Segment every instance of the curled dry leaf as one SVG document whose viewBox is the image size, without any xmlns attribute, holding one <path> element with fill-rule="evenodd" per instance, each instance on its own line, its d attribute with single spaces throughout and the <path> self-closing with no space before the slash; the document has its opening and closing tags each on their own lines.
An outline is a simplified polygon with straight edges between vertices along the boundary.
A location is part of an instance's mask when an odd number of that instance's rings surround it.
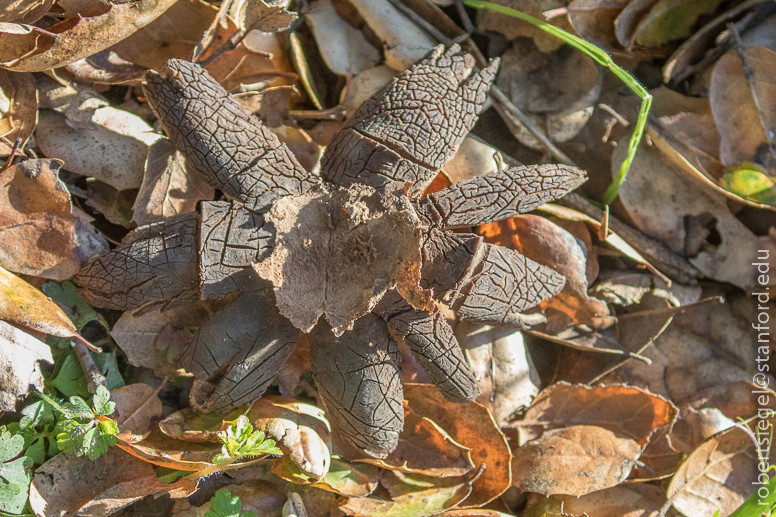
<svg viewBox="0 0 776 517">
<path fill-rule="evenodd" d="M 143 440 L 133 443 L 118 442 L 116 446 L 139 459 L 152 464 L 178 470 L 197 471 L 214 468 L 213 457 L 221 452 L 221 445 L 217 443 L 176 440 L 162 433 L 156 426 L 152 426 L 151 432 Z"/>
<path fill-rule="evenodd" d="M 693 451 L 680 466 L 667 490 L 667 495 L 674 507 L 688 517 L 700 517 L 719 512 L 722 517 L 728 516 L 742 504 L 758 488 L 757 481 L 767 483 L 768 475 L 758 471 L 757 456 L 752 438 L 740 428 L 735 427 L 710 438 Z M 771 454 L 770 463 L 775 458 Z"/>
<path fill-rule="evenodd" d="M 182 480 L 172 484 L 164 484 L 159 482 L 151 465 L 133 457 L 112 446 L 96 460 L 90 460 L 87 456 L 77 457 L 71 452 L 62 452 L 36 469 L 30 489 L 30 506 L 38 517 L 58 517 L 77 514 L 92 515 L 108 515 L 148 495 L 160 493 L 169 493 L 171 497 L 186 497 L 196 490 L 196 481 Z"/>
<path fill-rule="evenodd" d="M 584 39 L 608 51 L 621 51 L 615 32 L 615 21 L 626 6 L 632 0 L 574 0 L 568 5 L 569 13 L 569 18 L 574 31 Z"/>
<path fill-rule="evenodd" d="M 330 427 L 322 410 L 314 406 L 296 400 L 278 396 L 266 396 L 256 401 L 246 415 L 257 430 L 261 431 L 281 445 L 288 449 L 289 458 L 302 472 L 313 480 L 318 480 L 327 475 L 331 464 L 330 441 Z"/>
<path fill-rule="evenodd" d="M 0 6 L 0 22 L 11 22 L 32 23 L 47 13 L 53 4 L 53 0 L 4 0 Z"/>
<path fill-rule="evenodd" d="M 34 130 L 37 122 L 38 112 L 38 98 L 36 82 L 31 73 L 14 73 L 0 70 L 0 97 L 5 105 L 0 120 L 0 155 L 9 155 L 17 138 L 21 138 L 23 149 Z"/>
<path fill-rule="evenodd" d="M 61 67 L 100 51 L 125 38 L 153 20 L 174 4 L 176 0 L 142 0 L 128 4 L 110 4 L 102 13 L 91 16 L 81 16 L 76 13 L 72 16 L 44 30 L 33 26 L 21 24 L 5 24 L 0 33 L 0 66 L 9 70 L 23 72 L 36 72 Z"/>
<path fill-rule="evenodd" d="M 43 342 L 15 326 L 0 320 L 0 411 L 9 412 L 15 412 L 17 399 L 26 396 L 30 385 L 34 385 L 39 391 L 43 391 L 43 378 L 37 361 L 54 362 L 51 353 L 50 347 Z"/>
<path fill-rule="evenodd" d="M 579 496 L 618 485 L 626 480 L 641 453 L 641 447 L 635 440 L 621 437 L 606 429 L 594 426 L 575 425 L 569 427 L 547 431 L 539 438 L 528 442 L 516 449 L 513 462 L 514 484 L 522 490 L 546 495 L 563 494 Z"/>
<path fill-rule="evenodd" d="M 39 159 L 26 161 L 8 168 L 0 173 L 0 261 L 0 265 L 15 272 L 58 280 L 64 280 L 74 275 L 88 258 L 107 249 L 107 243 L 90 228 L 73 215 L 69 192 L 56 175 L 62 163 L 56 160 Z"/>
<path fill-rule="evenodd" d="M 287 11 L 283 1 L 271 0 L 268 2 L 264 0 L 249 0 L 241 3 L 237 18 L 241 30 L 248 32 L 255 29 L 266 33 L 282 31 L 288 29 L 291 25 L 298 17 L 297 13 Z"/>
<path fill-rule="evenodd" d="M 380 54 L 366 39 L 360 31 L 352 27 L 338 15 L 331 0 L 321 0 L 313 5 L 312 9 L 305 17 L 311 27 L 322 56 L 330 70 L 340 75 L 350 76 L 358 74 L 377 65 L 380 60 Z"/>
<path fill-rule="evenodd" d="M 462 347 L 478 383 L 481 393 L 477 401 L 490 409 L 496 422 L 501 425 L 515 412 L 521 408 L 529 405 L 533 399 L 539 392 L 540 378 L 526 347 L 524 335 L 519 331 L 489 326 L 471 322 L 461 321 L 456 325 L 455 335 Z"/>
<path fill-rule="evenodd" d="M 585 248 L 584 244 L 567 231 L 545 218 L 531 215 L 522 215 L 513 217 L 497 223 L 489 223 L 481 226 L 479 232 L 489 242 L 507 246 L 550 268 L 566 277 L 566 282 L 561 292 L 551 299 L 548 306 L 562 312 L 575 323 L 590 325 L 595 328 L 604 328 L 612 325 L 614 321 L 610 316 L 607 305 L 602 301 L 588 296 L 587 259 L 589 251 Z"/>
<path fill-rule="evenodd" d="M 351 3 L 382 42 L 385 55 L 385 64 L 398 71 L 402 71 L 426 55 L 437 43 L 418 27 L 389 2 L 378 0 L 356 0 Z"/>
<path fill-rule="evenodd" d="M 162 403 L 157 395 L 158 391 L 145 384 L 131 384 L 111 391 L 111 400 L 116 403 L 116 419 L 120 432 L 117 437 L 127 443 L 138 442 L 149 435 L 153 426 L 162 413 Z"/>
<path fill-rule="evenodd" d="M 759 250 L 766 250 L 772 261 L 776 254 L 776 243 L 768 236 L 758 237 L 731 214 L 724 196 L 706 189 L 699 182 L 688 178 L 670 162 L 654 147 L 642 145 L 637 153 L 629 172 L 628 180 L 620 189 L 620 199 L 634 224 L 646 234 L 663 242 L 674 252 L 688 257 L 688 261 L 699 269 L 706 277 L 746 288 L 756 287 L 757 268 L 750 266 Z M 626 153 L 627 142 L 622 141 L 615 151 L 612 160 L 613 176 L 617 173 Z"/>
<path fill-rule="evenodd" d="M 0 299 L 0 319 L 50 335 L 60 337 L 75 337 L 77 333 L 77 328 L 59 306 L 51 300 L 43 293 L 17 276 L 0 267 L 0 285 L 3 295 Z"/>
<path fill-rule="evenodd" d="M 742 51 L 735 49 L 729 51 L 717 61 L 711 77 L 709 97 L 715 122 L 720 134 L 720 158 L 724 165 L 731 166 L 744 162 L 753 162 L 761 165 L 772 175 L 776 175 L 776 107 L 776 97 L 770 79 L 776 72 L 776 52 L 764 47 L 744 47 Z"/>
<path fill-rule="evenodd" d="M 143 181 L 134 204 L 132 220 L 139 225 L 160 221 L 181 214 L 195 211 L 197 202 L 201 200 L 211 200 L 214 195 L 214 189 L 195 175 L 188 175 L 185 158 L 167 139 L 161 139 L 150 147 L 146 161 Z"/>
<path fill-rule="evenodd" d="M 679 411 L 670 401 L 639 388 L 619 385 L 591 387 L 560 382 L 552 385 L 544 390 L 538 395 L 521 420 L 514 423 L 519 426 L 521 444 L 535 439 L 548 430 L 573 424 L 584 424 L 602 427 L 620 435 L 630 438 L 643 447 L 654 432 L 671 428 Z"/>
<path fill-rule="evenodd" d="M 472 480 L 472 490 L 465 502 L 465 507 L 479 507 L 491 501 L 508 489 L 511 484 L 511 474 L 510 465 L 512 454 L 505 437 L 494 420 L 487 408 L 475 402 L 453 403 L 444 398 L 434 386 L 418 384 L 406 384 L 405 395 L 410 411 L 431 420 L 442 428 L 458 443 L 471 450 L 471 460 L 478 470 L 484 463 L 485 469 L 476 479 Z"/>
</svg>

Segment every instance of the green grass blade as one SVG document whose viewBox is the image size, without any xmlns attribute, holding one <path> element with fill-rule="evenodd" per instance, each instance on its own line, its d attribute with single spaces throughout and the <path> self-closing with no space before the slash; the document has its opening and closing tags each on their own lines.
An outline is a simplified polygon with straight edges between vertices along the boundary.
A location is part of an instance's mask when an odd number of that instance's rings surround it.
<svg viewBox="0 0 776 517">
<path fill-rule="evenodd" d="M 640 141 L 643 135 L 652 101 L 652 97 L 646 89 L 632 76 L 626 71 L 614 63 L 611 57 L 607 52 L 593 44 L 575 35 L 569 33 L 555 26 L 514 9 L 483 0 L 462 0 L 465 5 L 472 8 L 489 10 L 521 19 L 556 37 L 588 55 L 595 61 L 608 69 L 641 99 L 642 103 L 634 130 L 629 141 L 627 157 L 622 164 L 615 179 L 605 192 L 603 202 L 607 205 L 611 204 L 618 195 L 619 189 L 626 179 L 627 173 L 632 163 Z"/>
</svg>

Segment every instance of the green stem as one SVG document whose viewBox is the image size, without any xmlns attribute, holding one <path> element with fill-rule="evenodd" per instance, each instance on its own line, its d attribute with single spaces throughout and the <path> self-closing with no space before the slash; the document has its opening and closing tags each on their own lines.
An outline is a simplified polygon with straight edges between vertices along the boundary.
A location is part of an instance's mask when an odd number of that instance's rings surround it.
<svg viewBox="0 0 776 517">
<path fill-rule="evenodd" d="M 472 8 L 489 10 L 507 15 L 523 20 L 560 39 L 589 56 L 598 63 L 608 69 L 642 100 L 637 121 L 629 142 L 627 156 L 621 166 L 615 179 L 605 192 L 603 202 L 607 205 L 611 204 L 617 197 L 620 186 L 624 183 L 629 169 L 632 163 L 640 141 L 643 135 L 652 101 L 652 96 L 634 77 L 616 64 L 607 52 L 593 44 L 575 35 L 569 33 L 555 26 L 514 9 L 483 0 L 462 0 L 465 5 Z"/>
<path fill-rule="evenodd" d="M 34 391 L 35 394 L 41 398 L 46 402 L 49 404 L 60 413 L 64 413 L 64 412 L 61 406 L 54 400 L 40 391 Z"/>
</svg>

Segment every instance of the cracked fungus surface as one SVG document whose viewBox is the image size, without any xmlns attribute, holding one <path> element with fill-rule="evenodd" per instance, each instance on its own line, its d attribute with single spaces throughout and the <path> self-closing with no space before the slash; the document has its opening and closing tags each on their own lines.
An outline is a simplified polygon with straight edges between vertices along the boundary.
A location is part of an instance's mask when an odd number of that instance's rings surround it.
<svg viewBox="0 0 776 517">
<path fill-rule="evenodd" d="M 490 324 L 524 326 L 538 318 L 522 313 L 562 290 L 564 277 L 512 250 L 483 242 L 481 237 L 464 229 L 527 212 L 574 189 L 586 179 L 582 170 L 560 165 L 520 166 L 467 180 L 425 197 L 421 195 L 474 125 L 499 63 L 476 72 L 473 58 L 454 45 L 448 50 L 438 47 L 361 106 L 332 141 L 323 157 L 320 178 L 306 172 L 283 144 L 197 65 L 172 59 L 161 74 L 149 73 L 145 94 L 168 135 L 186 157 L 189 171 L 223 192 L 229 201 L 202 202 L 200 213 L 183 215 L 133 230 L 115 250 L 90 260 L 76 278 L 84 296 L 95 305 L 139 313 L 161 309 L 172 318 L 183 307 L 199 306 L 207 316 L 173 358 L 173 366 L 191 372 L 196 380 L 190 403 L 199 410 L 224 412 L 259 398 L 291 354 L 302 332 L 309 335 L 313 376 L 334 429 L 355 446 L 375 457 L 385 457 L 396 448 L 403 425 L 403 388 L 399 371 L 397 340 L 403 340 L 434 383 L 448 399 L 462 403 L 478 396 L 477 384 L 448 323 L 437 309 L 439 302 L 457 311 L 459 318 Z"/>
</svg>

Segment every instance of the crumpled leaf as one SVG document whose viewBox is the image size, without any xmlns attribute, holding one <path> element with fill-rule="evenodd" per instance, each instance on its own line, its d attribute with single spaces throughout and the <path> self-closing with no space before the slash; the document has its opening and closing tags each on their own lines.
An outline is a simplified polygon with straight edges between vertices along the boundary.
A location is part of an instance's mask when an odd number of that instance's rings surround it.
<svg viewBox="0 0 776 517">
<path fill-rule="evenodd" d="M 312 10 L 304 16 L 310 25 L 322 56 L 330 70 L 340 75 L 350 76 L 358 74 L 377 65 L 380 60 L 380 54 L 366 39 L 360 31 L 352 27 L 338 15 L 331 0 L 321 0 L 313 5 Z"/>
<path fill-rule="evenodd" d="M 776 98 L 769 79 L 776 71 L 776 52 L 764 47 L 744 47 L 742 51 L 745 61 L 742 61 L 741 54 L 737 49 L 730 50 L 718 60 L 713 69 L 709 87 L 709 98 L 715 122 L 720 134 L 720 159 L 725 166 L 732 166 L 742 162 L 751 162 L 761 165 L 770 175 L 776 175 L 776 112 L 773 108 Z"/>
<path fill-rule="evenodd" d="M 522 332 L 510 329 L 503 329 L 461 320 L 456 326 L 455 335 L 462 347 L 476 377 L 481 393 L 477 401 L 490 409 L 497 423 L 502 424 L 516 411 L 523 407 L 528 406 L 539 391 L 541 380 L 532 360 L 526 349 L 525 339 Z"/>
<path fill-rule="evenodd" d="M 489 223 L 481 226 L 479 232 L 489 242 L 509 247 L 563 275 L 566 279 L 563 289 L 549 301 L 549 307 L 562 312 L 576 324 L 586 324 L 596 328 L 605 328 L 613 324 L 614 320 L 609 315 L 609 310 L 605 303 L 587 295 L 588 284 L 587 267 L 588 251 L 582 243 L 567 231 L 547 219 L 532 215 L 520 215 L 495 223 Z"/>
<path fill-rule="evenodd" d="M 618 485 L 627 479 L 641 452 L 641 448 L 637 442 L 631 439 L 620 437 L 608 430 L 597 426 L 575 425 L 569 427 L 547 431 L 540 437 L 517 448 L 513 462 L 515 486 L 523 490 L 546 495 L 563 494 L 579 496 Z"/>
<path fill-rule="evenodd" d="M 0 321 L 0 410 L 14 413 L 17 399 L 27 395 L 30 385 L 34 385 L 39 391 L 43 391 L 43 380 L 38 363 L 41 360 L 53 363 L 50 347 L 36 338 L 16 327 L 4 321 Z"/>
<path fill-rule="evenodd" d="M 632 439 L 642 446 L 646 445 L 651 435 L 658 431 L 670 428 L 676 420 L 678 409 L 670 401 L 639 388 L 619 385 L 590 387 L 582 385 L 574 385 L 564 382 L 558 382 L 548 387 L 539 394 L 520 420 L 514 423 L 519 426 L 520 443 L 523 444 L 538 437 L 547 430 L 574 424 L 594 425 L 608 429 L 615 433 Z"/>
<path fill-rule="evenodd" d="M 758 250 L 764 250 L 773 259 L 776 255 L 776 244 L 770 236 L 758 237 L 731 214 L 724 196 L 706 189 L 698 188 L 700 184 L 688 179 L 655 148 L 642 145 L 636 155 L 630 170 L 627 181 L 621 188 L 619 197 L 635 226 L 646 234 L 663 242 L 676 253 L 688 257 L 688 261 L 699 269 L 706 277 L 746 288 L 757 287 L 757 270 L 750 265 Z M 627 142 L 622 142 L 613 154 L 612 169 L 615 174 L 624 158 Z"/>
<path fill-rule="evenodd" d="M 198 175 L 188 175 L 185 159 L 166 138 L 152 145 L 148 152 L 143 179 L 133 207 L 132 220 L 140 225 L 156 222 L 176 215 L 195 211 L 197 202 L 201 200 L 211 200 L 214 195 L 214 188 L 202 181 Z"/>
<path fill-rule="evenodd" d="M 0 98 L 9 105 L 3 109 L 2 117 L 0 117 L 0 154 L 9 155 L 17 138 L 21 138 L 22 147 L 23 149 L 36 126 L 38 115 L 38 99 L 36 82 L 33 76 L 27 73 L 16 73 L 0 71 Z"/>
<path fill-rule="evenodd" d="M 28 160 L 8 168 L 0 174 L 0 231 L 0 265 L 15 272 L 59 280 L 64 280 L 74 275 L 88 258 L 107 249 L 107 242 L 79 219 L 73 216 L 69 192 L 57 176 L 62 163 L 56 160 L 38 159 Z"/>
<path fill-rule="evenodd" d="M 241 29 L 246 32 L 256 29 L 265 33 L 282 31 L 288 29 L 291 25 L 298 17 L 297 13 L 287 11 L 282 0 L 245 0 L 242 4 L 237 18 Z"/>
<path fill-rule="evenodd" d="M 486 469 L 472 482 L 472 491 L 464 502 L 464 507 L 479 507 L 491 501 L 503 493 L 511 484 L 511 451 L 505 438 L 487 408 L 475 402 L 461 403 L 453 403 L 444 398 L 435 386 L 419 384 L 405 384 L 404 392 L 410 411 L 431 420 L 442 428 L 458 443 L 471 450 L 471 458 L 477 469 L 484 464 Z"/>
<path fill-rule="evenodd" d="M 108 515 L 148 495 L 159 493 L 169 493 L 171 497 L 186 497 L 196 490 L 196 482 L 191 480 L 182 480 L 172 484 L 164 484 L 159 482 L 151 465 L 131 456 L 113 446 L 96 460 L 91 460 L 86 457 L 77 457 L 71 452 L 62 452 L 36 469 L 30 490 L 30 505 L 37 516 L 54 517 L 81 512 L 87 515 Z"/>
<path fill-rule="evenodd" d="M 172 5 L 177 0 L 141 0 L 133 3 L 109 4 L 108 8 L 101 13 L 91 16 L 81 16 L 77 14 L 54 25 L 45 30 L 29 25 L 14 23 L 4 24 L 0 32 L 0 66 L 9 70 L 23 72 L 35 72 L 63 66 L 100 51 L 125 38 L 152 21 Z"/>
<path fill-rule="evenodd" d="M 158 391 L 146 384 L 138 383 L 111 390 L 111 399 L 116 405 L 117 418 L 116 422 L 121 432 L 116 437 L 127 443 L 137 442 L 149 435 L 155 422 L 162 414 L 162 403 L 157 395 Z"/>
</svg>

